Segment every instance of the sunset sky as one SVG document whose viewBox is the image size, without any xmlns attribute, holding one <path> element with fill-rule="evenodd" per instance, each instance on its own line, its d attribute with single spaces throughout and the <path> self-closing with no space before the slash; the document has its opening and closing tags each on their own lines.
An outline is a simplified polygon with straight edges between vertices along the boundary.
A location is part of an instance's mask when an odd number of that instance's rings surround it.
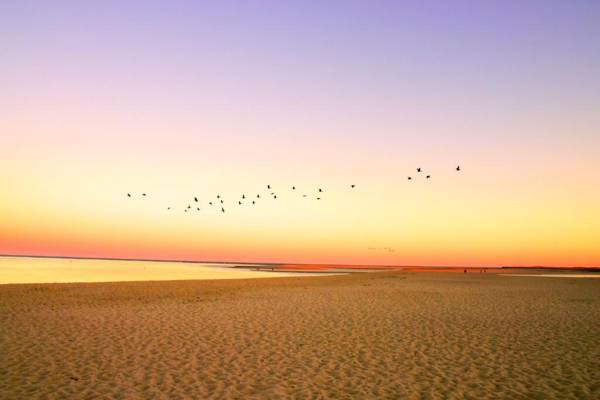
<svg viewBox="0 0 600 400">
<path fill-rule="evenodd" d="M 600 266 L 600 1 L 219 1 L 209 2 L 169 1 L 6 1 L 0 2 L 0 254 L 16 254 L 230 261 L 423 265 L 521 265 Z M 227 203 L 225 215 L 207 204 L 221 194 Z M 242 194 L 253 196 L 262 194 L 258 205 L 236 205 Z M 202 211 L 183 212 L 195 195 Z M 325 189 L 320 202 L 315 199 L 318 187 Z M 268 183 L 279 197 L 269 198 Z"/>
</svg>

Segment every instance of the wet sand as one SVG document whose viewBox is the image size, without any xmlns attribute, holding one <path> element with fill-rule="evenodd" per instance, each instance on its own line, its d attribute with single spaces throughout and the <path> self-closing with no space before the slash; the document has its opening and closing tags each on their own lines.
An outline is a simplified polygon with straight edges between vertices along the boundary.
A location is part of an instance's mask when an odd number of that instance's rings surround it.
<svg viewBox="0 0 600 400">
<path fill-rule="evenodd" d="M 575 274 L 561 273 L 563 274 L 506 274 L 503 276 L 516 277 L 540 277 L 561 278 L 565 278 L 588 279 L 596 279 L 600 278 L 600 273 Z"/>
<path fill-rule="evenodd" d="M 386 272 L 320 277 L 232 280 L 54 284 L 0 285 L 0 399 L 235 399 L 320 398 L 343 399 L 478 399 L 493 398 L 600 399 L 600 281 L 594 279 L 541 279 L 534 277 L 511 278 L 488 274 Z"/>
</svg>

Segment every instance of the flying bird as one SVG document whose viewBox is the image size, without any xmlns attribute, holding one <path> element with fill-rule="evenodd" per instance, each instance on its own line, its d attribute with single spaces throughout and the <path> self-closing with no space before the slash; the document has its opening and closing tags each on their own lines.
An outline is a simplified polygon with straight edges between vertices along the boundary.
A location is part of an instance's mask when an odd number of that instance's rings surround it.
<svg viewBox="0 0 600 400">
<path fill-rule="evenodd" d="M 198 202 L 198 198 L 196 197 L 194 197 L 194 201 L 197 202 Z"/>
<path fill-rule="evenodd" d="M 352 183 L 351 188 L 355 188 L 355 184 L 353 184 Z"/>
<path fill-rule="evenodd" d="M 220 202 L 222 204 L 225 202 L 221 199 Z"/>
<path fill-rule="evenodd" d="M 217 195 L 216 198 L 219 199 L 220 197 L 220 195 Z"/>
<path fill-rule="evenodd" d="M 269 185 L 267 185 L 267 189 L 271 189 L 271 186 Z"/>
<path fill-rule="evenodd" d="M 223 207 L 221 207 L 222 214 L 223 213 L 225 213 L 225 211 Z"/>
<path fill-rule="evenodd" d="M 255 201 L 253 199 L 252 204 L 255 204 Z"/>
<path fill-rule="evenodd" d="M 260 195 L 258 193 L 256 197 L 259 198 L 260 198 Z"/>
<path fill-rule="evenodd" d="M 317 190 L 320 192 L 322 192 L 322 189 L 320 188 Z"/>
<path fill-rule="evenodd" d="M 292 190 L 296 190 L 296 187 L 294 186 L 292 186 Z"/>
<path fill-rule="evenodd" d="M 411 180 L 413 178 L 409 176 L 408 179 L 409 180 Z"/>
<path fill-rule="evenodd" d="M 456 171 L 460 171 L 461 170 L 460 165 L 456 167 Z"/>
<path fill-rule="evenodd" d="M 243 199 L 245 199 L 245 195 L 243 193 L 242 198 Z"/>
<path fill-rule="evenodd" d="M 191 209 L 191 206 L 189 205 L 188 204 L 187 209 Z"/>
<path fill-rule="evenodd" d="M 128 192 L 127 195 L 130 199 L 131 195 L 130 192 L 129 194 Z"/>
<path fill-rule="evenodd" d="M 421 172 L 421 168 L 419 168 L 421 167 L 417 168 L 417 172 L 421 173 L 419 172 Z"/>
<path fill-rule="evenodd" d="M 213 203 L 212 202 L 208 202 L 210 203 L 208 204 L 212 206 Z"/>
<path fill-rule="evenodd" d="M 145 197 L 146 195 L 146 193 L 144 193 L 141 195 Z"/>
<path fill-rule="evenodd" d="M 431 177 L 431 175 L 427 175 L 426 178 L 426 179 L 430 179 Z"/>
<path fill-rule="evenodd" d="M 200 209 L 201 208 L 197 207 L 197 211 L 200 211 Z"/>
<path fill-rule="evenodd" d="M 240 201 L 237 202 L 239 203 L 237 204 L 242 205 L 242 202 Z"/>
<path fill-rule="evenodd" d="M 318 197 L 315 199 L 319 200 L 322 198 Z"/>
</svg>

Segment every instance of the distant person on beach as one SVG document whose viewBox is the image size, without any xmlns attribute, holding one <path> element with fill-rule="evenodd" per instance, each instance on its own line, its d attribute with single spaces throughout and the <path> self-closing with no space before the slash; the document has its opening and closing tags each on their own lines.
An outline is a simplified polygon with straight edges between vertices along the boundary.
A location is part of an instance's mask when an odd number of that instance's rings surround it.
<svg viewBox="0 0 600 400">
<path fill-rule="evenodd" d="M 464 273 L 466 274 L 467 273 L 467 269 L 465 268 L 463 272 Z"/>
</svg>

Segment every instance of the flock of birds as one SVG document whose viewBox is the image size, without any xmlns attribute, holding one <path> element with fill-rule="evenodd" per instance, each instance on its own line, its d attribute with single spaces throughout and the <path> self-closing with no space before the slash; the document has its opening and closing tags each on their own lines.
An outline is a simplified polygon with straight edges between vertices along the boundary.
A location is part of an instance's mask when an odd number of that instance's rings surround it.
<svg viewBox="0 0 600 400">
<path fill-rule="evenodd" d="M 243 193 L 240 198 L 236 200 L 239 207 L 247 203 L 255 205 L 258 200 L 256 199 L 262 199 L 259 192 L 252 200 Z M 215 199 L 208 201 L 208 205 L 212 207 L 213 206 L 220 207 L 220 212 L 225 213 L 225 202 L 221 195 L 217 194 Z M 199 211 L 201 210 L 199 206 L 200 201 L 197 196 L 194 196 L 192 200 L 183 211 L 187 213 L 194 210 Z M 266 184 L 266 188 L 270 193 L 271 199 L 278 199 L 277 195 L 273 190 L 270 184 Z M 323 188 L 317 188 L 316 195 L 313 197 L 317 200 L 321 200 L 321 197 L 324 192 Z M 422 175 L 422 167 L 417 167 L 416 171 L 418 175 Z M 431 179 L 431 174 L 425 174 L 425 179 Z M 357 185 L 351 184 L 349 189 L 355 189 Z M 456 167 L 457 173 L 461 171 L 460 165 Z M 296 191 L 296 186 L 291 186 L 291 191 Z M 127 198 L 132 198 L 132 193 L 127 193 Z M 301 196 L 306 199 L 309 195 L 305 193 Z M 409 181 L 413 180 L 413 176 L 406 177 Z M 147 197 L 147 193 L 142 193 L 141 197 Z M 386 251 L 392 251 L 393 249 L 385 248 Z M 170 210 L 173 208 L 169 206 L 166 210 Z"/>
<path fill-rule="evenodd" d="M 461 168 L 459 164 L 456 168 L 456 171 L 459 172 L 461 171 Z M 422 167 L 421 169 L 420 167 L 416 169 L 417 173 L 421 173 L 422 171 Z M 431 175 L 430 174 L 426 174 L 425 177 L 426 179 L 430 179 L 431 177 Z M 413 178 L 412 176 L 408 176 L 407 180 L 412 180 Z"/>
</svg>

